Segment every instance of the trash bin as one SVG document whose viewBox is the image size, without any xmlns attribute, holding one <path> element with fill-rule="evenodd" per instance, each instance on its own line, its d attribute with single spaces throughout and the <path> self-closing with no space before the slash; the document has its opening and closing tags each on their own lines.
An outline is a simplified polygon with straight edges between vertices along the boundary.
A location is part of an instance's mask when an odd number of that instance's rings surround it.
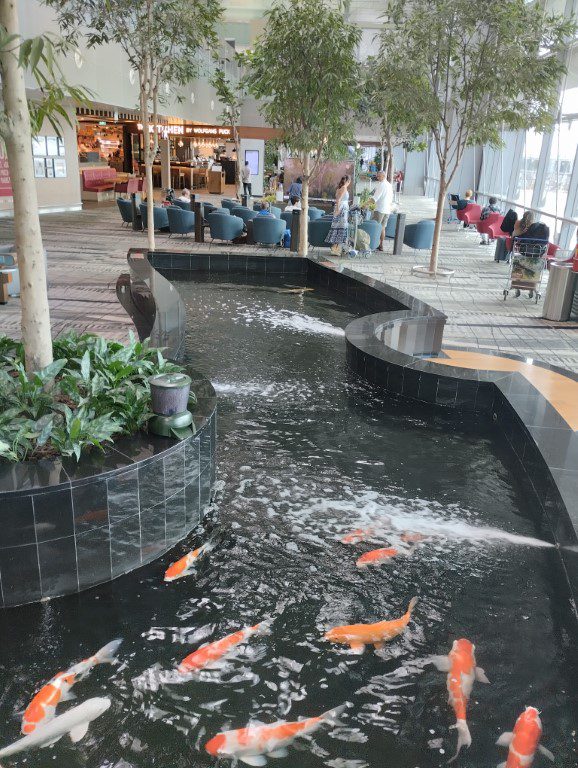
<svg viewBox="0 0 578 768">
<path fill-rule="evenodd" d="M 548 284 L 544 304 L 544 308 L 543 317 L 550 320 L 565 321 L 569 319 L 574 293 L 575 282 L 577 273 L 573 272 L 571 264 L 551 264 L 549 274 Z"/>
</svg>

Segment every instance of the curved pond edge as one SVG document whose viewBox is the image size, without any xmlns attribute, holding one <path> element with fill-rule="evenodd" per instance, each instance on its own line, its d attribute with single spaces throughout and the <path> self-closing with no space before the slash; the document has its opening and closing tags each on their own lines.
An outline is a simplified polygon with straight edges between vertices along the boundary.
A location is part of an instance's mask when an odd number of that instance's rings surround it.
<svg viewBox="0 0 578 768">
<path fill-rule="evenodd" d="M 481 414 L 493 420 L 509 447 L 517 469 L 558 546 L 567 579 L 572 612 L 577 619 L 578 575 L 578 433 L 564 420 L 545 396 L 521 371 L 491 370 L 491 359 L 507 360 L 559 374 L 578 387 L 578 375 L 544 363 L 485 350 L 459 348 L 460 352 L 478 354 L 487 367 L 467 368 L 440 363 L 455 347 L 442 345 L 446 316 L 435 308 L 397 288 L 320 257 L 310 256 L 306 258 L 263 250 L 257 252 L 212 250 L 205 252 L 133 250 L 127 255 L 131 276 L 121 276 L 118 285 L 119 296 L 133 318 L 142 338 L 150 335 L 154 344 L 167 347 L 169 356 L 178 357 L 182 354 L 185 330 L 185 313 L 182 301 L 170 280 L 205 273 L 266 276 L 274 279 L 298 276 L 353 300 L 364 314 L 345 328 L 347 362 L 354 371 L 375 386 L 396 396 L 463 413 Z"/>
<path fill-rule="evenodd" d="M 200 524 L 208 507 L 215 474 L 216 420 L 216 394 L 210 382 L 196 371 L 188 368 L 197 402 L 193 412 L 194 434 L 181 441 L 143 433 L 121 438 L 103 452 L 84 454 L 78 463 L 73 459 L 59 458 L 0 465 L 0 607 L 10 607 L 73 594 L 110 581 L 156 560 L 187 536 Z M 155 283 L 167 282 L 157 273 Z"/>
</svg>

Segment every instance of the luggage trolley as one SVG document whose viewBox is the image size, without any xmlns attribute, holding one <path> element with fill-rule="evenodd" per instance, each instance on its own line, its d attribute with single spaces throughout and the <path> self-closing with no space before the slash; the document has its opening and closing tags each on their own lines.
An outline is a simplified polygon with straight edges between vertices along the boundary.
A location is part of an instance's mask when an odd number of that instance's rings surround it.
<svg viewBox="0 0 578 768">
<path fill-rule="evenodd" d="M 520 296 L 521 290 L 528 290 L 530 298 L 534 298 L 536 304 L 541 297 L 540 290 L 543 274 L 547 264 L 547 257 L 548 241 L 531 238 L 525 238 L 515 237 L 513 242 L 507 286 L 503 291 L 504 302 L 511 290 L 516 291 L 516 296 Z"/>
</svg>

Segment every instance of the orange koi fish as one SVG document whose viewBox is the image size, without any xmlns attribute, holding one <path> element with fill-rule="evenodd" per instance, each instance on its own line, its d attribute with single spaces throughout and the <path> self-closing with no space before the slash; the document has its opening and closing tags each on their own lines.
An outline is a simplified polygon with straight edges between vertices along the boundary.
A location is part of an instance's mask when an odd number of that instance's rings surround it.
<svg viewBox="0 0 578 768">
<path fill-rule="evenodd" d="M 456 716 L 456 724 L 451 728 L 456 728 L 458 732 L 457 752 L 448 762 L 450 763 L 456 760 L 462 747 L 469 747 L 472 741 L 466 719 L 466 712 L 474 681 L 485 683 L 490 683 L 483 669 L 477 666 L 475 656 L 475 646 L 468 640 L 463 638 L 454 641 L 450 653 L 446 656 L 435 656 L 430 659 L 438 670 L 447 672 L 448 703 L 452 706 Z"/>
<path fill-rule="evenodd" d="M 165 573 L 164 578 L 164 582 L 171 582 L 186 576 L 190 575 L 198 559 L 204 554 L 213 548 L 208 542 L 193 550 L 177 561 L 169 566 Z"/>
<path fill-rule="evenodd" d="M 553 754 L 539 743 L 542 735 L 542 726 L 538 710 L 530 706 L 520 715 L 516 721 L 513 732 L 504 732 L 495 743 L 500 746 L 509 746 L 508 760 L 499 764 L 498 768 L 531 768 L 537 750 L 553 762 L 555 758 Z"/>
<path fill-rule="evenodd" d="M 200 671 L 205 668 L 228 655 L 242 643 L 248 640 L 254 635 L 264 635 L 269 633 L 270 629 L 271 621 L 269 620 L 257 624 L 251 627 L 245 628 L 229 635 L 217 641 L 205 645 L 187 656 L 178 666 L 178 671 L 182 674 L 186 674 Z"/>
<path fill-rule="evenodd" d="M 123 639 L 116 639 L 107 644 L 92 656 L 70 667 L 67 671 L 58 673 L 45 685 L 38 692 L 33 698 L 24 713 L 21 728 L 22 733 L 28 735 L 34 732 L 38 726 L 43 726 L 54 718 L 57 705 L 76 697 L 69 691 L 75 683 L 85 678 L 96 665 L 104 663 L 116 664 L 115 655 Z"/>
<path fill-rule="evenodd" d="M 412 612 L 417 602 L 417 596 L 411 599 L 407 612 L 400 619 L 388 620 L 371 624 L 358 624 L 338 626 L 331 629 L 325 635 L 325 639 L 335 643 L 348 644 L 354 652 L 362 654 L 367 644 L 373 644 L 376 649 L 381 649 L 384 643 L 391 640 L 403 632 L 411 619 Z"/>
<path fill-rule="evenodd" d="M 383 548 L 372 550 L 363 554 L 356 562 L 356 567 L 361 568 L 373 565 L 379 565 L 398 555 L 398 550 L 394 548 Z"/>
<path fill-rule="evenodd" d="M 291 722 L 281 720 L 269 725 L 258 723 L 253 723 L 244 728 L 221 732 L 208 741 L 205 746 L 205 750 L 213 757 L 227 757 L 242 761 L 248 765 L 258 767 L 266 765 L 267 757 L 282 758 L 288 755 L 287 747 L 298 737 L 313 733 L 325 724 L 334 725 L 338 716 L 346 707 L 342 705 L 319 716 Z"/>
<path fill-rule="evenodd" d="M 356 529 L 348 534 L 347 534 L 341 538 L 341 542 L 345 544 L 355 544 L 372 537 L 374 534 L 374 530 L 371 528 L 363 529 L 359 528 L 361 529 Z"/>
</svg>

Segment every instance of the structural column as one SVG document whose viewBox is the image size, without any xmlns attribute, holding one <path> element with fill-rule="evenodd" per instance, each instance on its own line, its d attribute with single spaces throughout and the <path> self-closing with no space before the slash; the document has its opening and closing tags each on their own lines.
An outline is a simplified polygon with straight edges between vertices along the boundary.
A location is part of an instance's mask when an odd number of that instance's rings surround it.
<svg viewBox="0 0 578 768">
<path fill-rule="evenodd" d="M 171 187 L 170 149 L 170 142 L 168 138 L 159 138 L 159 144 L 161 163 L 161 185 L 163 190 Z"/>
</svg>

